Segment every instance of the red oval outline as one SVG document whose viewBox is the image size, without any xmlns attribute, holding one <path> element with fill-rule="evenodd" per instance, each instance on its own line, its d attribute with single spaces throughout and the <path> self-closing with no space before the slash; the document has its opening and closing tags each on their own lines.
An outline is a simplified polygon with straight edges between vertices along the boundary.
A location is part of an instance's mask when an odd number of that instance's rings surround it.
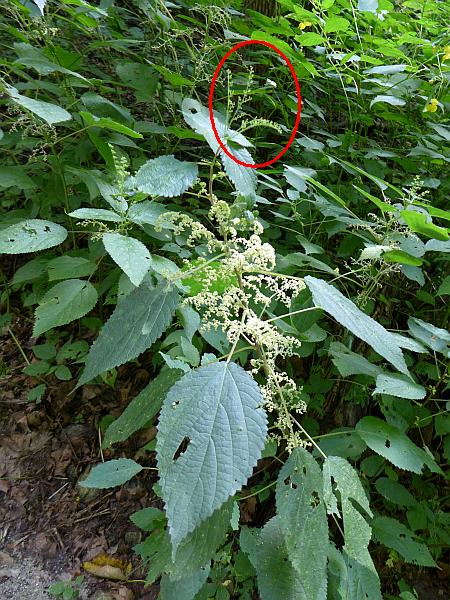
<svg viewBox="0 0 450 600">
<path fill-rule="evenodd" d="M 232 47 L 224 56 L 219 63 L 214 73 L 209 92 L 209 114 L 210 120 L 215 137 L 219 145 L 226 155 L 238 164 L 252 169 L 263 168 L 269 166 L 281 158 L 292 144 L 296 135 L 299 126 L 301 114 L 301 91 L 299 82 L 294 69 L 291 63 L 284 53 L 271 43 L 261 40 L 248 40 L 239 43 Z M 289 139 L 287 143 L 277 156 L 267 162 L 254 164 L 241 161 L 231 154 L 222 142 L 218 133 L 215 123 L 213 112 L 213 99 L 215 86 L 219 73 L 228 57 L 242 47 L 254 44 L 259 44 L 270 48 L 283 58 L 287 65 L 294 81 L 297 98 L 297 111 L 294 126 Z"/>
</svg>

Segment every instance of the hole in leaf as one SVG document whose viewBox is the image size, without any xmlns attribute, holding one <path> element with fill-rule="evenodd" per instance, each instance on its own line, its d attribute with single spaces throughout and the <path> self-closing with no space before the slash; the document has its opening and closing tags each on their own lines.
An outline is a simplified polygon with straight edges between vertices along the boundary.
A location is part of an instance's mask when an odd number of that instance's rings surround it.
<svg viewBox="0 0 450 600">
<path fill-rule="evenodd" d="M 185 436 L 178 447 L 173 457 L 173 460 L 176 461 L 181 455 L 185 453 L 191 441 L 189 437 Z"/>
<path fill-rule="evenodd" d="M 385 444 L 386 448 L 390 448 L 391 444 L 389 440 L 385 440 Z"/>
<path fill-rule="evenodd" d="M 290 487 L 293 489 L 297 489 L 298 487 L 298 485 L 290 478 L 292 477 L 287 477 L 284 481 L 284 483 L 285 485 Z"/>
<path fill-rule="evenodd" d="M 305 466 L 304 465 L 302 470 L 304 475 L 306 476 L 307 474 L 307 470 Z"/>
<path fill-rule="evenodd" d="M 315 491 L 313 491 L 311 495 L 310 504 L 313 507 L 317 507 L 320 503 L 320 499 L 319 494 Z"/>
</svg>

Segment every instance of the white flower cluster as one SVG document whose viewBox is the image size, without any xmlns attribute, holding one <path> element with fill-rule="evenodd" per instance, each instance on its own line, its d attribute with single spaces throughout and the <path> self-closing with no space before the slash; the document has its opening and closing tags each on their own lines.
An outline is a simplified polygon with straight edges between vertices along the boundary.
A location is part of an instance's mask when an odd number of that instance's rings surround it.
<svg viewBox="0 0 450 600">
<path fill-rule="evenodd" d="M 278 317 L 268 319 L 270 308 L 279 303 L 289 308 L 293 298 L 306 286 L 301 279 L 289 277 L 275 273 L 276 256 L 273 246 L 261 239 L 263 228 L 260 222 L 251 215 L 234 216 L 237 208 L 209 194 L 211 205 L 208 215 L 211 222 L 215 223 L 222 239 L 218 239 L 210 231 L 187 215 L 171 212 L 165 213 L 158 218 L 155 228 L 170 227 L 176 236 L 188 230 L 189 234 L 187 245 L 192 247 L 199 239 L 207 241 L 208 251 L 218 258 L 200 258 L 192 269 L 173 274 L 172 278 L 187 278 L 195 273 L 197 279 L 201 281 L 201 291 L 184 301 L 193 306 L 202 316 L 201 330 L 222 329 L 231 345 L 230 359 L 240 339 L 246 342 L 255 350 L 255 357 L 250 361 L 252 375 L 264 375 L 265 381 L 261 389 L 267 411 L 276 413 L 275 427 L 281 432 L 273 438 L 286 440 L 288 451 L 305 443 L 296 427 L 293 414 L 304 412 L 306 408 L 296 384 L 285 372 L 281 371 L 276 363 L 297 354 L 300 343 L 297 339 L 282 332 L 275 324 Z M 241 232 L 250 230 L 249 238 L 243 237 Z M 207 192 L 203 186 L 199 194 Z"/>
<path fill-rule="evenodd" d="M 187 247 L 194 247 L 196 243 L 203 239 L 209 242 L 215 242 L 215 236 L 203 225 L 189 216 L 184 214 L 173 211 L 169 211 L 160 215 L 155 222 L 155 231 L 160 232 L 163 228 L 168 228 L 172 230 L 176 236 L 188 231 L 188 237 L 186 243 Z"/>
</svg>

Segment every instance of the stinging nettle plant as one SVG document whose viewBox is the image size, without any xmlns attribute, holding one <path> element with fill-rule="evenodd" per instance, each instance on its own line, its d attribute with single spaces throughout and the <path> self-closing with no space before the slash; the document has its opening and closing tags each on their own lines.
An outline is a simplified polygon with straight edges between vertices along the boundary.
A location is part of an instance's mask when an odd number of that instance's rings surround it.
<svg viewBox="0 0 450 600">
<path fill-rule="evenodd" d="M 220 563 L 219 549 L 236 537 L 239 495 L 262 456 L 274 456 L 267 448 L 278 447 L 287 457 L 275 481 L 276 513 L 261 529 L 241 528 L 238 543 L 255 570 L 261 599 L 381 598 L 379 579 L 368 550 L 373 514 L 357 471 L 343 457 L 327 456 L 298 420 L 307 408 L 295 381 L 280 367 L 302 347 L 291 321 L 294 316 L 323 310 L 368 344 L 400 373 L 390 375 L 414 386 L 401 349 L 414 347 L 414 341 L 387 331 L 329 283 L 311 276 L 301 278 L 278 271 L 276 249 L 264 239 L 264 226 L 252 208 L 256 190 L 256 174 L 231 162 L 220 150 L 210 130 L 207 111 L 195 100 L 184 100 L 182 108 L 186 122 L 207 139 L 214 155 L 209 164 L 209 181 L 198 180 L 198 165 L 167 155 L 149 160 L 132 176 L 125 161 L 112 152 L 115 168 L 114 183 L 99 179 L 99 189 L 109 209 L 79 208 L 68 215 L 85 227 L 123 271 L 117 306 L 91 347 L 78 386 L 136 357 L 156 344 L 178 314 L 182 328 L 168 335 L 176 341 L 168 353 L 160 352 L 165 364 L 160 372 L 106 431 L 103 447 L 122 441 L 160 412 L 156 448 L 159 480 L 158 489 L 166 510 L 144 509 L 133 516 L 133 521 L 151 534 L 135 549 L 149 565 L 148 584 L 161 575 L 161 598 L 199 599 L 213 567 Z M 94 287 L 86 280 L 70 279 L 51 288 L 37 308 L 34 336 L 82 316 L 92 309 L 98 298 Z M 47 248 L 63 242 L 68 232 L 60 225 L 33 218 L 1 231 L 0 250 L 10 254 Z M 145 468 L 132 460 L 123 458 L 105 462 L 94 468 L 81 485 L 87 487 L 106 488 L 123 484 Z M 171 199 L 186 192 L 195 187 L 199 198 L 209 204 L 205 224 L 185 212 L 169 211 L 152 197 Z M 149 252 L 145 244 L 132 234 L 137 227 L 180 247 L 183 266 Z M 439 473 L 432 457 L 408 441 L 414 458 L 399 460 L 398 449 L 387 444 L 379 452 L 395 464 L 420 472 L 424 465 Z M 369 416 L 358 425 L 359 436 L 375 451 L 386 434 L 383 422 Z M 236 187 L 235 199 L 228 202 L 215 196 L 213 183 L 228 176 Z M 240 146 L 232 150 L 248 161 L 250 142 L 240 133 L 227 129 L 227 139 Z M 201 355 L 192 338 L 198 332 L 215 351 Z M 307 308 L 295 309 L 295 301 L 309 290 L 313 303 Z M 217 113 L 217 123 L 226 131 L 225 118 Z M 220 171 L 219 157 L 226 172 Z"/>
<path fill-rule="evenodd" d="M 164 511 L 149 506 L 130 517 L 147 536 L 134 548 L 148 567 L 147 584 L 160 579 L 161 600 L 252 599 L 255 581 L 261 600 L 380 600 L 380 581 L 368 548 L 372 539 L 391 548 L 390 563 L 400 559 L 427 568 L 437 563 L 418 532 L 445 523 L 445 513 L 425 511 L 397 478 L 397 468 L 420 479 L 425 467 L 434 474 L 443 472 L 423 439 L 421 448 L 407 436 L 408 427 L 435 417 L 421 405 L 428 392 L 415 363 L 430 354 L 427 374 L 435 372 L 436 389 L 444 389 L 450 333 L 415 316 L 407 319 L 408 336 L 368 316 L 374 293 L 392 273 L 423 285 L 430 257 L 448 252 L 448 228 L 434 224 L 433 219 L 449 220 L 448 212 L 436 208 L 420 188 L 434 171 L 417 167 L 428 156 L 433 170 L 444 155 L 436 140 L 448 139 L 448 128 L 432 122 L 432 134 L 408 156 L 408 172 L 421 171 L 402 191 L 383 180 L 383 160 L 403 156 L 383 147 L 383 134 L 369 144 L 370 136 L 351 133 L 352 119 L 368 128 L 373 112 L 382 123 L 394 123 L 409 88 L 396 84 L 413 68 L 386 39 L 385 55 L 406 63 L 389 65 L 361 50 L 362 41 L 346 2 L 328 2 L 331 13 L 314 3 L 321 16 L 283 0 L 289 12 L 281 27 L 299 46 L 296 67 L 317 78 L 305 97 L 305 121 L 313 122 L 312 108 L 323 122 L 301 139 L 305 167 L 287 165 L 272 178 L 237 165 L 221 150 L 211 130 L 207 108 L 187 94 L 207 80 L 219 45 L 209 32 L 234 26 L 226 8 L 195 6 L 195 14 L 206 16 L 206 28 L 176 26 L 166 7 L 148 8 L 146 2 L 135 1 L 148 20 L 163 23 L 150 43 L 150 61 L 118 64 L 117 73 L 141 100 L 149 95 L 165 116 L 183 121 L 183 129 L 134 121 L 128 109 L 89 91 L 77 103 L 77 82 L 83 90 L 92 83 L 71 66 L 72 57 L 60 50 L 57 56 L 20 40 L 9 84 L 2 85 L 11 117 L 32 149 L 32 161 L 42 152 L 55 180 L 62 179 L 66 214 L 54 218 L 41 193 L 41 211 L 15 212 L 0 231 L 0 253 L 12 255 L 62 248 L 62 256 L 39 255 L 16 272 L 12 285 L 35 280 L 36 271 L 47 270 L 49 287 L 32 289 L 36 307 L 33 337 L 46 336 L 92 311 L 107 288 L 98 267 L 114 265 L 113 284 L 102 304 L 117 304 L 90 348 L 67 349 L 84 368 L 76 387 L 99 380 L 114 381 L 116 368 L 150 350 L 156 375 L 105 432 L 102 448 L 112 448 L 158 417 L 156 453 L 159 482 L 152 487 L 164 504 Z M 293 368 L 315 342 L 323 342 L 328 334 L 316 322 L 325 314 L 336 337 L 319 348 L 336 367 L 331 376 L 319 371 L 326 384 L 356 376 L 363 393 L 381 396 L 379 417 L 363 415 L 351 428 L 332 431 L 328 440 L 343 440 L 342 451 L 307 427 L 309 400 Z M 284 131 L 276 121 L 246 113 L 254 74 L 250 66 L 241 97 L 227 94 L 226 114 L 215 112 L 216 127 L 232 153 L 246 163 L 253 163 L 254 141 L 248 131 L 261 127 Z M 351 264 L 347 274 L 314 257 L 327 254 L 307 237 L 301 221 L 319 219 L 332 249 L 336 232 L 349 232 Z M 82 485 L 102 489 L 121 485 L 148 468 L 126 457 L 96 465 Z M 205 160 L 179 160 L 193 155 L 191 144 L 170 151 L 152 138 L 162 129 L 165 135 L 207 142 L 211 152 Z M 108 11 L 126 21 L 125 15 L 86 4 L 73 10 L 69 1 L 62 3 L 84 31 L 96 28 Z M 379 475 L 383 464 L 386 470 L 373 486 L 385 501 L 408 508 L 407 524 L 379 514 L 379 504 L 369 502 L 370 477 Z M 344 136 L 338 127 L 327 132 L 321 105 L 328 89 L 340 112 L 349 114 L 350 126 Z M 256 496 L 273 500 L 257 527 L 244 526 L 240 508 Z M 384 30 L 383 15 L 372 2 L 358 2 L 358 18 L 371 32 Z M 20 61 L 37 69 L 36 96 L 29 97 L 26 85 L 15 83 Z M 259 212 L 266 190 L 277 191 L 278 205 L 270 224 Z M 17 163 L 3 182 L 17 181 L 33 198 L 33 182 Z M 350 206 L 355 193 L 380 215 L 357 216 Z M 88 167 L 88 148 L 107 163 L 107 174 Z M 272 39 L 276 24 L 260 16 L 255 21 Z M 142 143 L 152 159 L 139 163 L 141 131 L 153 134 Z M 354 51 L 346 56 L 333 52 L 333 36 L 339 49 L 343 38 Z M 44 44 L 47 32 L 42 19 L 31 40 Z M 175 55 L 168 68 L 155 63 L 156 52 Z M 296 236 L 278 244 L 273 233 L 288 231 L 286 220 Z M 304 264 L 329 278 L 295 275 Z M 155 70 L 160 75 L 158 93 L 145 87 Z M 369 448 L 375 455 L 364 458 L 361 478 L 354 460 Z M 356 281 L 359 290 L 355 304 L 343 286 Z M 76 234 L 89 241 L 83 255 L 76 253 Z M 65 154 L 58 149 L 80 140 L 80 162 L 73 147 Z M 91 202 L 72 197 L 85 183 Z M 431 60 L 443 60 L 433 76 L 444 79 L 443 51 Z M 398 38 L 404 24 L 386 16 Z M 55 374 L 68 378 L 55 351 Z M 58 88 L 45 78 L 50 72 L 65 83 Z M 37 12 L 47 12 L 51 3 L 36 0 Z M 440 436 L 449 427 L 439 409 Z M 386 178 L 395 181 L 406 176 L 401 170 Z M 306 253 L 288 251 L 300 242 Z M 47 84 L 48 92 L 40 90 L 38 79 Z M 42 139 L 34 147 L 27 136 Z M 61 212 L 58 186 L 55 207 Z"/>
</svg>

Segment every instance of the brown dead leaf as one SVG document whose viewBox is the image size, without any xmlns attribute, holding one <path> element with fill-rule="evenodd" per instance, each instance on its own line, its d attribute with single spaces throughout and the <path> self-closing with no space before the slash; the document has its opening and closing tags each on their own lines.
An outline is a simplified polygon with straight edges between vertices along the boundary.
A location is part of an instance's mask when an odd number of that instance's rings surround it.
<svg viewBox="0 0 450 600">
<path fill-rule="evenodd" d="M 252 522 L 255 514 L 257 504 L 257 500 L 255 496 L 253 496 L 248 498 L 240 503 L 240 522 L 246 524 Z"/>
</svg>

